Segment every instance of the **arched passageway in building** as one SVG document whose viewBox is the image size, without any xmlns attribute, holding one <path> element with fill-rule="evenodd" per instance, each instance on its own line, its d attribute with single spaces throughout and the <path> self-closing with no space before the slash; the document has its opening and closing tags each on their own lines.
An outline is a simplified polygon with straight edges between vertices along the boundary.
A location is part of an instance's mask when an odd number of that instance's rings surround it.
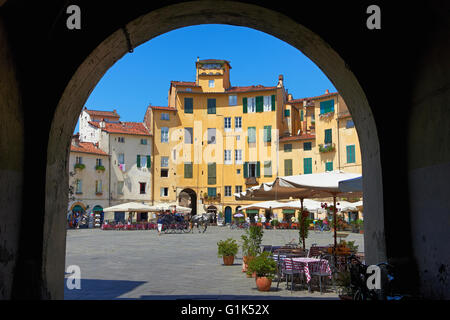
<svg viewBox="0 0 450 320">
<path fill-rule="evenodd" d="M 197 195 L 195 191 L 189 188 L 186 188 L 181 191 L 179 195 L 179 199 L 178 203 L 182 206 L 186 206 L 192 208 L 191 215 L 196 215 L 197 213 Z"/>
<path fill-rule="evenodd" d="M 450 158 L 448 133 L 449 69 L 449 22 L 442 15 L 448 11 L 428 5 L 419 9 L 411 7 L 408 15 L 393 5 L 386 5 L 383 10 L 392 10 L 383 29 L 377 33 L 367 29 L 362 18 L 368 4 L 332 4 L 328 6 L 302 3 L 296 12 L 291 11 L 289 3 L 284 9 L 279 3 L 258 5 L 241 2 L 189 1 L 172 4 L 125 4 L 120 8 L 114 8 L 105 16 L 103 3 L 83 2 L 87 23 L 79 33 L 65 29 L 64 5 L 38 2 L 23 11 L 24 1 L 1 1 L 0 41 L 0 78 L 6 85 L 0 89 L 1 136 L 9 144 L 0 144 L 0 154 L 8 156 L 1 163 L 0 175 L 10 183 L 2 186 L 1 240 L 8 258 L 2 269 L 6 279 L 1 293 L 2 297 L 63 298 L 65 242 L 65 217 L 59 213 L 66 211 L 68 172 L 67 168 L 70 139 L 77 117 L 90 93 L 104 73 L 121 57 L 135 47 L 161 34 L 180 27 L 206 23 L 221 23 L 250 27 L 273 35 L 299 49 L 322 69 L 345 100 L 354 120 L 361 146 L 364 180 L 365 225 L 365 248 L 369 264 L 389 257 L 417 267 L 411 269 L 412 276 L 420 278 L 421 290 L 429 296 L 448 297 L 445 289 L 449 284 L 439 280 L 448 275 L 449 256 L 427 256 L 428 251 L 442 252 L 446 231 L 435 226 L 448 226 L 448 200 L 442 191 L 446 189 Z M 26 214 L 30 209 L 23 197 L 30 194 L 37 195 L 39 212 L 32 216 Z M 407 25 L 411 21 L 422 21 L 411 26 L 410 35 L 394 25 Z M 434 223 L 427 220 L 427 203 L 433 203 Z M 393 209 L 400 195 L 405 204 L 400 211 Z M 35 52 L 32 60 L 29 53 L 42 45 L 48 48 L 44 52 Z M 35 161 L 31 168 L 25 164 L 25 155 Z M 418 36 L 426 39 L 418 50 L 416 45 Z M 397 225 L 405 226 L 400 238 L 396 233 Z M 46 172 L 30 182 L 34 172 Z M 391 148 L 397 151 L 396 161 L 392 161 Z M 323 21 L 335 21 L 330 29 Z M 40 81 L 43 75 L 49 76 L 48 82 Z M 338 23 L 336 17 L 348 16 Z M 47 153 L 42 153 L 43 145 L 47 147 Z M 36 108 L 37 102 L 46 107 Z M 42 122 L 35 121 L 40 114 Z"/>
</svg>

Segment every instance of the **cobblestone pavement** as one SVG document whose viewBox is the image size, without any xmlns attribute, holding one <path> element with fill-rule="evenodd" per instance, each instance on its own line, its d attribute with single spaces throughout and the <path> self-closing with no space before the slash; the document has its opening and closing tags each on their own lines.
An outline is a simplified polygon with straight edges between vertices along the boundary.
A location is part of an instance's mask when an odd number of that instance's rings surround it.
<svg viewBox="0 0 450 320">
<path fill-rule="evenodd" d="M 240 251 L 232 266 L 223 266 L 221 258 L 217 258 L 217 241 L 231 237 L 240 243 L 243 230 L 232 230 L 228 227 L 208 227 L 206 233 L 172 234 L 163 234 L 159 237 L 155 230 L 124 231 L 106 231 L 95 229 L 67 230 L 66 266 L 77 265 L 81 268 L 81 290 L 69 290 L 65 284 L 65 299 L 229 299 L 336 299 L 338 295 L 330 290 L 322 294 L 313 285 L 313 293 L 299 287 L 293 293 L 285 288 L 285 283 L 280 283 L 279 290 L 276 290 L 276 282 L 272 284 L 272 289 L 268 292 L 260 292 L 256 289 L 255 280 L 247 277 L 242 271 L 242 256 Z M 283 245 L 294 239 L 298 242 L 298 230 L 264 230 L 263 244 L 272 245 Z M 308 249 L 313 242 L 323 246 L 333 242 L 332 233 L 316 233 L 311 231 L 306 243 Z M 345 240 L 355 240 L 361 252 L 363 250 L 363 235 L 351 233 Z"/>
</svg>

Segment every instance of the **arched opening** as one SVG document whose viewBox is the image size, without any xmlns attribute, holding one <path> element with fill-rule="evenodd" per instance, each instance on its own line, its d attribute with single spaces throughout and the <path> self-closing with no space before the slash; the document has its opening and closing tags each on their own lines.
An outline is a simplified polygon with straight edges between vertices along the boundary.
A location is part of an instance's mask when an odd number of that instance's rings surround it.
<svg viewBox="0 0 450 320">
<path fill-rule="evenodd" d="M 208 206 L 207 209 L 207 213 L 209 216 L 209 223 L 216 223 L 217 221 L 217 216 L 218 210 L 216 206 Z"/>
<path fill-rule="evenodd" d="M 192 215 L 196 215 L 197 213 L 197 195 L 195 191 L 189 188 L 186 188 L 181 191 L 178 197 L 178 201 L 179 205 L 184 207 L 188 207 L 192 209 L 191 214 Z"/>
<path fill-rule="evenodd" d="M 322 39 L 312 31 L 293 21 L 280 13 L 258 6 L 241 3 L 222 2 L 212 6 L 207 2 L 188 2 L 169 6 L 149 13 L 131 22 L 126 25 L 133 47 L 137 46 L 161 34 L 183 26 L 208 23 L 218 23 L 238 25 L 253 28 L 275 36 L 297 48 L 319 66 L 332 82 L 345 100 L 354 120 L 360 139 L 364 177 L 365 231 L 365 245 L 366 259 L 368 263 L 383 260 L 385 255 L 383 207 L 378 204 L 383 202 L 381 171 L 377 132 L 370 108 L 364 93 L 356 78 L 346 66 L 345 61 Z M 67 193 L 66 187 L 69 175 L 65 172 L 61 180 L 61 169 L 66 167 L 68 153 L 60 153 L 60 150 L 67 150 L 70 143 L 71 129 L 75 127 L 76 117 L 80 112 L 92 89 L 107 70 L 122 56 L 128 52 L 129 46 L 121 28 L 99 45 L 79 67 L 71 79 L 58 105 L 52 125 L 47 154 L 47 171 L 45 232 L 52 236 L 44 239 L 44 285 L 53 297 L 62 297 L 62 290 L 65 248 L 48 239 L 65 240 L 65 230 L 61 227 L 63 223 L 58 213 L 66 207 L 64 197 L 58 197 Z"/>
<path fill-rule="evenodd" d="M 224 215 L 225 223 L 226 224 L 228 224 L 232 222 L 232 208 L 230 206 L 226 206 L 228 207 L 225 207 Z"/>
</svg>

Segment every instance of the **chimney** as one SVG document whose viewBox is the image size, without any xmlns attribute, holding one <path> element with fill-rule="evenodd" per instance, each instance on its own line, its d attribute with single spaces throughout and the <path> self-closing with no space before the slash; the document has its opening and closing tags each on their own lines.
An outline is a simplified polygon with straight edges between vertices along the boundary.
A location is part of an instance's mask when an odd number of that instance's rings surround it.
<svg viewBox="0 0 450 320">
<path fill-rule="evenodd" d="M 104 118 L 100 121 L 99 126 L 100 124 L 100 128 L 105 128 L 105 119 Z"/>
<path fill-rule="evenodd" d="M 79 147 L 80 141 L 79 137 L 79 133 L 78 133 L 74 135 L 73 134 L 72 145 Z"/>
<path fill-rule="evenodd" d="M 325 94 L 329 94 L 329 91 L 330 90 L 326 89 Z"/>
<path fill-rule="evenodd" d="M 283 87 L 283 75 L 279 75 L 279 79 L 278 82 L 277 87 Z"/>
<path fill-rule="evenodd" d="M 288 96 L 288 101 L 294 100 L 293 99 L 293 98 L 292 94 L 289 93 Z"/>
</svg>

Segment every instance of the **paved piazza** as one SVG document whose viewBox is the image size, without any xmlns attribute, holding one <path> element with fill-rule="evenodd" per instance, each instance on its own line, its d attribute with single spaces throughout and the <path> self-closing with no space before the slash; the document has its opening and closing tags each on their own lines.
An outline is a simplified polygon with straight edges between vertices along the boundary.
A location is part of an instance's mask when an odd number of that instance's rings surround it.
<svg viewBox="0 0 450 320">
<path fill-rule="evenodd" d="M 244 230 L 232 230 L 228 227 L 208 227 L 207 233 L 171 234 L 163 234 L 159 237 L 156 230 L 122 231 L 105 231 L 98 229 L 67 230 L 66 266 L 77 265 L 81 268 L 81 290 L 68 290 L 65 285 L 65 299 L 229 299 L 337 299 L 336 293 L 330 291 L 321 295 L 318 288 L 311 293 L 298 287 L 293 293 L 285 288 L 285 283 L 280 283 L 279 290 L 276 290 L 276 282 L 272 284 L 272 289 L 268 292 L 260 292 L 256 289 L 255 280 L 247 277 L 242 271 L 242 256 L 240 251 L 233 266 L 223 266 L 221 258 L 217 257 L 217 241 L 231 237 L 239 242 Z M 298 242 L 298 230 L 264 230 L 263 244 L 282 245 L 294 239 Z M 308 249 L 313 242 L 323 246 L 333 242 L 332 233 L 316 233 L 311 231 L 306 243 Z M 363 252 L 363 235 L 351 233 L 345 240 L 356 240 L 359 250 Z"/>
</svg>

